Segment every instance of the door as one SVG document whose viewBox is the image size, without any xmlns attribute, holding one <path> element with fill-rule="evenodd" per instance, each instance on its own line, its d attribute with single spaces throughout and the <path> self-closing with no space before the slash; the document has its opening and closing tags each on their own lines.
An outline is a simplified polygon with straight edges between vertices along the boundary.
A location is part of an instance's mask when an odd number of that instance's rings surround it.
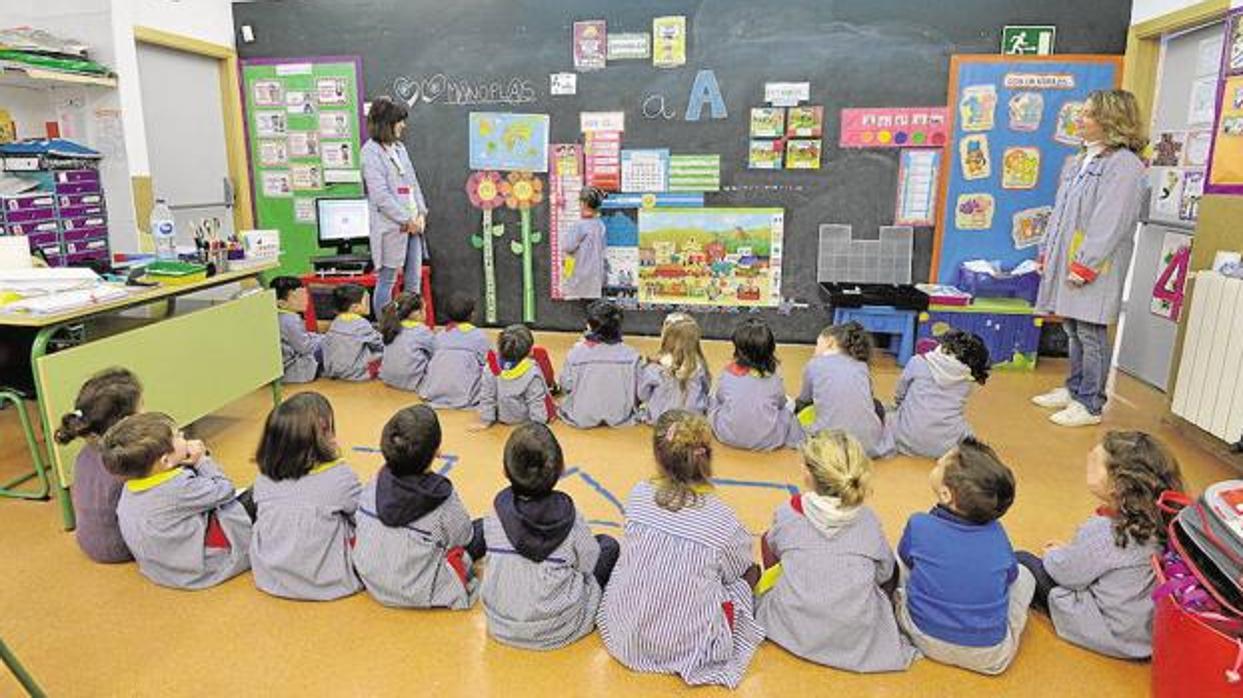
<svg viewBox="0 0 1243 698">
<path fill-rule="evenodd" d="M 144 119 L 154 198 L 165 198 L 173 211 L 177 226 L 178 245 L 193 245 L 193 228 L 197 222 L 219 218 L 221 234 L 233 233 L 233 190 L 229 175 L 218 59 L 139 41 L 137 48 Z"/>
<path fill-rule="evenodd" d="M 1188 207 L 1194 192 L 1195 178 L 1204 172 L 1199 160 L 1203 139 L 1213 126 L 1212 106 L 1205 112 L 1203 99 L 1215 95 L 1224 31 L 1222 22 L 1163 38 L 1150 135 L 1154 143 L 1154 162 L 1149 171 L 1152 192 L 1138 232 L 1124 299 L 1116 349 L 1117 368 L 1163 391 L 1167 389 L 1178 325 L 1176 319 L 1165 316 L 1159 304 L 1154 307 L 1153 288 L 1167 267 L 1169 250 L 1181 243 L 1192 243 L 1195 222 Z M 1193 183 L 1189 194 L 1183 195 L 1189 175 Z"/>
</svg>

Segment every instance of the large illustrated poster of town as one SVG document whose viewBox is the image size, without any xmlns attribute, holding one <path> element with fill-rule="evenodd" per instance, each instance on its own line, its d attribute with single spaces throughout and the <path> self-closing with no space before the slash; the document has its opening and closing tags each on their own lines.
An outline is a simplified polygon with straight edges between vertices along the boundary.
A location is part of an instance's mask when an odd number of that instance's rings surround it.
<svg viewBox="0 0 1243 698">
<path fill-rule="evenodd" d="M 659 304 L 692 304 L 730 306 L 776 306 L 780 304 L 781 271 L 784 224 L 784 210 L 779 208 L 727 208 L 661 209 L 639 210 L 638 218 L 639 258 L 639 302 Z"/>
</svg>

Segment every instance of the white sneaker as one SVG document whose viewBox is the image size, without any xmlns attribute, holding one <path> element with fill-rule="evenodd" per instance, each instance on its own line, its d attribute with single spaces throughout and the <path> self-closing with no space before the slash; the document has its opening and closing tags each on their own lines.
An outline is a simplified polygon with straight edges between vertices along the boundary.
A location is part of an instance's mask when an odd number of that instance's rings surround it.
<svg viewBox="0 0 1243 698">
<path fill-rule="evenodd" d="M 1041 407 L 1061 409 L 1068 407 L 1073 401 L 1068 389 L 1064 387 L 1058 387 L 1046 393 L 1032 397 L 1030 401 Z"/>
<path fill-rule="evenodd" d="M 1101 416 L 1091 414 L 1083 404 L 1077 401 L 1073 401 L 1066 408 L 1050 416 L 1049 420 L 1058 425 L 1068 427 L 1074 427 L 1098 425 L 1103 421 Z"/>
</svg>

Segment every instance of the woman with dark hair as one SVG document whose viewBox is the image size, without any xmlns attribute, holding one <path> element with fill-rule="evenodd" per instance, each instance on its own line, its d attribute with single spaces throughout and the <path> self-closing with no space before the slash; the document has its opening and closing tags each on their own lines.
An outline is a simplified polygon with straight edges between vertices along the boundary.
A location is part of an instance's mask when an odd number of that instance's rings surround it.
<svg viewBox="0 0 1243 698">
<path fill-rule="evenodd" d="M 370 210 L 370 245 L 372 258 L 378 277 L 374 293 L 374 311 L 377 318 L 392 298 L 398 269 L 404 268 L 404 284 L 407 289 L 418 291 L 425 248 L 423 237 L 426 222 L 427 206 L 413 166 L 401 139 L 405 129 L 408 114 L 406 106 L 387 97 L 380 97 L 372 102 L 367 119 L 370 138 L 361 150 L 361 164 Z"/>
</svg>

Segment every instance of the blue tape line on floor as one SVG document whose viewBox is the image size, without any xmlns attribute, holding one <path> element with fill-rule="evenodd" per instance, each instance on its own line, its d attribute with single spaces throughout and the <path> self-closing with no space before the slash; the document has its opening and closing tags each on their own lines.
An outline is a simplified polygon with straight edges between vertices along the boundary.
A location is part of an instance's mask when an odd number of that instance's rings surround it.
<svg viewBox="0 0 1243 698">
<path fill-rule="evenodd" d="M 577 475 L 587 484 L 612 503 L 624 517 L 625 511 L 621 501 L 599 482 L 585 471 L 578 469 Z"/>
</svg>

